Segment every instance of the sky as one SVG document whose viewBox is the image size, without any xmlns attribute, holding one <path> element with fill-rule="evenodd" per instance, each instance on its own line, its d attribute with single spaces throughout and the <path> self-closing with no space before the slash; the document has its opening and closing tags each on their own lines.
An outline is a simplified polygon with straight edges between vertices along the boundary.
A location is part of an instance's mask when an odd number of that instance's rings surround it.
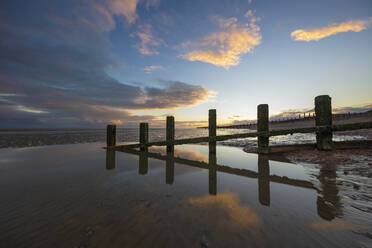
<svg viewBox="0 0 372 248">
<path fill-rule="evenodd" d="M 218 124 L 239 123 L 256 118 L 257 104 L 268 103 L 271 117 L 312 111 L 315 96 L 327 94 L 332 97 L 332 104 L 335 112 L 372 110 L 372 0 L 300 0 L 296 1 L 258 0 L 207 0 L 203 1 L 135 0 L 1 0 L 0 5 L 0 128 L 45 128 L 102 127 L 110 123 L 123 127 L 137 127 L 139 122 L 147 122 L 154 127 L 164 126 L 165 115 L 175 115 L 176 127 L 192 127 L 205 125 L 208 118 L 208 109 L 217 109 Z"/>
</svg>

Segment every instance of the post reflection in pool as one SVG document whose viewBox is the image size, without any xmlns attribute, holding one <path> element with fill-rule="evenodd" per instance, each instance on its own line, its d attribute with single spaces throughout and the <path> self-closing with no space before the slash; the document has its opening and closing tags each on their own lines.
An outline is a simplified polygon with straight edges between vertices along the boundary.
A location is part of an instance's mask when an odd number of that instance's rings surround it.
<svg viewBox="0 0 372 248">
<path fill-rule="evenodd" d="M 259 153 L 258 158 L 258 185 L 259 201 L 262 205 L 269 206 L 270 206 L 270 169 L 269 160 L 267 155 L 260 155 Z"/>
<path fill-rule="evenodd" d="M 326 220 L 332 220 L 336 217 L 339 217 L 343 215 L 342 206 L 338 193 L 339 191 L 336 182 L 336 178 L 337 176 L 335 167 L 330 165 L 322 165 L 321 169 L 320 169 L 318 178 L 321 185 L 321 191 L 317 198 L 317 207 L 318 215 L 322 218 Z"/>
<path fill-rule="evenodd" d="M 138 172 L 140 175 L 144 175 L 147 174 L 148 170 L 148 152 L 146 151 L 140 151 L 139 156 L 139 168 Z"/>
<path fill-rule="evenodd" d="M 106 149 L 106 169 L 109 170 L 113 169 L 115 168 L 116 156 L 115 150 L 111 149 Z"/>
<path fill-rule="evenodd" d="M 166 184 L 173 184 L 174 180 L 174 148 L 167 151 L 166 166 Z"/>
<path fill-rule="evenodd" d="M 270 182 L 272 182 L 310 189 L 318 191 L 319 194 L 317 202 L 318 215 L 324 219 L 331 220 L 336 217 L 342 215 L 342 206 L 338 192 L 337 186 L 335 180 L 336 174 L 335 170 L 320 170 L 319 179 L 322 185 L 321 191 L 315 187 L 312 182 L 299 179 L 294 179 L 284 176 L 270 175 L 270 162 L 268 155 L 257 155 L 258 172 L 247 169 L 240 169 L 224 165 L 217 164 L 216 145 L 209 143 L 208 163 L 192 160 L 185 158 L 176 157 L 174 151 L 167 151 L 165 155 L 161 153 L 156 153 L 148 151 L 139 151 L 130 149 L 123 151 L 129 153 L 139 155 L 139 174 L 147 174 L 148 170 L 148 157 L 165 161 L 166 166 L 165 173 L 165 184 L 174 184 L 175 163 L 183 164 L 199 168 L 208 170 L 208 190 L 210 195 L 217 195 L 217 171 L 224 173 L 250 178 L 254 178 L 258 180 L 258 199 L 260 204 L 266 206 L 270 206 L 271 202 L 270 189 Z M 107 151 L 107 168 L 112 168 L 114 154 Z"/>
<path fill-rule="evenodd" d="M 214 195 L 218 194 L 217 193 L 217 165 L 216 146 L 216 142 L 210 142 L 209 147 L 209 165 L 208 163 L 209 171 L 209 194 Z"/>
</svg>

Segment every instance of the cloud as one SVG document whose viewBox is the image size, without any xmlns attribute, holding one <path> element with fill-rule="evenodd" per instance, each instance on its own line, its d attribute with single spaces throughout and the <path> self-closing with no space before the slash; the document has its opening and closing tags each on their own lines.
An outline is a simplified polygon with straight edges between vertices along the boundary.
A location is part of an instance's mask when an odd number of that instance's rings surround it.
<svg viewBox="0 0 372 248">
<path fill-rule="evenodd" d="M 260 219 L 257 213 L 248 206 L 242 206 L 237 195 L 234 193 L 229 192 L 225 192 L 214 195 L 208 195 L 200 197 L 189 198 L 188 202 L 193 206 L 207 210 L 202 216 L 205 218 L 211 218 L 215 219 L 215 214 L 216 209 L 221 211 L 222 213 L 218 215 L 221 218 L 217 221 L 219 225 L 224 226 L 228 223 L 235 227 L 242 228 L 252 226 L 257 227 L 260 223 Z M 212 207 L 215 211 L 210 211 Z"/>
<path fill-rule="evenodd" d="M 152 27 L 149 23 L 144 25 L 140 25 L 138 31 L 132 34 L 131 36 L 134 37 L 138 37 L 140 41 L 141 42 L 136 45 L 135 46 L 140 53 L 144 55 L 150 55 L 159 54 L 159 53 L 154 47 L 160 46 L 160 45 L 164 44 L 164 41 L 155 37 L 152 32 Z"/>
<path fill-rule="evenodd" d="M 249 18 L 250 22 L 253 23 L 261 21 L 261 18 L 259 17 L 257 17 L 254 15 L 255 11 L 249 10 L 245 13 L 244 17 L 245 16 L 247 18 Z"/>
<path fill-rule="evenodd" d="M 145 6 L 148 11 L 150 8 L 158 8 L 160 4 L 161 1 L 159 0 L 148 0 L 145 2 Z"/>
<path fill-rule="evenodd" d="M 158 70 L 163 70 L 164 68 L 163 66 L 157 65 L 151 65 L 149 66 L 145 66 L 143 70 L 144 70 L 146 74 L 149 74 L 153 72 L 151 71 Z"/>
<path fill-rule="evenodd" d="M 329 36 L 334 35 L 339 33 L 352 31 L 355 32 L 359 32 L 367 28 L 369 23 L 371 22 L 371 17 L 368 21 L 362 20 L 354 20 L 338 23 L 333 23 L 325 27 L 310 29 L 306 30 L 300 29 L 294 31 L 289 35 L 291 36 L 293 40 L 298 41 L 308 41 L 307 42 L 315 40 L 316 41 L 325 38 Z"/>
<path fill-rule="evenodd" d="M 167 87 L 162 89 L 158 88 L 150 87 L 145 87 L 146 97 L 146 101 L 139 107 L 150 109 L 168 109 L 179 108 L 179 107 L 196 105 L 202 102 L 215 95 L 215 93 L 204 88 L 204 86 L 196 86 L 177 81 L 166 81 Z"/>
<path fill-rule="evenodd" d="M 253 48 L 261 43 L 261 38 L 260 29 L 258 25 L 251 21 L 243 26 L 239 26 L 237 22 L 237 18 L 234 17 L 230 18 L 218 18 L 217 21 L 222 31 L 212 33 L 195 41 L 186 41 L 180 46 L 190 51 L 180 55 L 180 57 L 190 61 L 198 61 L 210 63 L 216 66 L 221 66 L 225 68 L 232 66 L 238 65 L 240 61 L 240 57 L 245 54 L 250 52 Z"/>
<path fill-rule="evenodd" d="M 117 15 L 123 15 L 128 23 L 133 25 L 136 21 L 138 17 L 136 11 L 139 0 L 109 0 L 108 5 L 111 12 Z"/>
<path fill-rule="evenodd" d="M 16 15 L 5 15 L 0 25 L 0 35 L 2 39 L 0 46 L 1 59 L 0 64 L 0 127 L 71 127 L 102 126 L 109 122 L 127 124 L 142 121 L 153 121 L 157 118 L 153 116 L 137 116 L 130 112 L 135 109 L 172 109 L 196 104 L 207 99 L 212 94 L 202 86 L 178 82 L 168 82 L 160 87 L 153 87 L 143 88 L 122 82 L 112 77 L 106 72 L 107 68 L 116 66 L 116 60 L 110 50 L 111 45 L 106 31 L 112 23 L 98 17 L 98 24 L 94 22 L 93 16 L 107 16 L 103 12 L 99 12 L 96 7 L 82 6 L 75 1 L 55 2 L 46 1 L 48 12 L 38 9 L 33 9 L 33 4 L 23 9 L 19 9 L 17 3 L 9 2 L 8 10 Z M 79 9 L 79 15 L 74 15 L 74 12 L 58 12 L 66 3 L 73 10 Z M 27 17 L 30 10 L 34 13 L 33 18 Z"/>
</svg>

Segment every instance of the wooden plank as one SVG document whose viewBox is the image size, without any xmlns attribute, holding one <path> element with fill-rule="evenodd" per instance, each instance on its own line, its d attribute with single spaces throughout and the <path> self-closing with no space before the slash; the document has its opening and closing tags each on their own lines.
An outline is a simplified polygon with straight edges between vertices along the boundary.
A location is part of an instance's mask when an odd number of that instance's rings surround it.
<svg viewBox="0 0 372 248">
<path fill-rule="evenodd" d="M 207 142 L 212 141 L 222 141 L 226 140 L 242 138 L 257 137 L 259 134 L 271 136 L 276 136 L 292 134 L 297 133 L 312 133 L 323 128 L 327 128 L 327 126 L 319 126 L 317 127 L 300 128 L 286 129 L 282 129 L 274 130 L 267 132 L 256 132 L 244 133 L 228 135 L 222 135 L 214 137 L 203 137 L 182 139 L 171 141 L 165 141 L 149 142 L 146 146 L 160 146 L 173 145 L 190 144 Z M 332 131 L 343 131 L 363 129 L 367 129 L 372 128 L 372 122 L 364 122 L 362 123 L 358 123 L 342 124 L 332 125 L 331 127 Z M 116 149 L 127 148 L 127 149 L 136 148 L 140 147 L 140 144 L 136 143 L 138 144 L 119 145 L 115 147 Z"/>
</svg>

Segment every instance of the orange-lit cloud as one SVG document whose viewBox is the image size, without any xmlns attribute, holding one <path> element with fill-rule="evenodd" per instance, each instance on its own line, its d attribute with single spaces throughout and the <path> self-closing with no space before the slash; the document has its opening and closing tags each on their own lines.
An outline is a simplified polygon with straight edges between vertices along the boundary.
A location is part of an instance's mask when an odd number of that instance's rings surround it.
<svg viewBox="0 0 372 248">
<path fill-rule="evenodd" d="M 192 106 L 208 100 L 216 95 L 216 92 L 208 90 L 202 85 L 197 85 L 197 86 L 175 81 L 167 81 L 168 87 L 162 89 L 151 87 L 146 87 L 145 89 L 146 95 L 144 95 L 145 98 L 143 104 L 139 104 L 138 108 L 134 107 L 136 109 L 174 109 L 186 106 Z"/>
<path fill-rule="evenodd" d="M 138 17 L 136 11 L 139 0 L 110 0 L 109 3 L 109 7 L 112 12 L 117 15 L 123 15 L 128 23 L 133 25 L 136 21 Z"/>
<path fill-rule="evenodd" d="M 356 224 L 350 221 L 346 221 L 339 220 L 335 221 L 327 221 L 315 222 L 311 224 L 311 227 L 315 229 L 324 230 L 346 230 L 359 229 L 363 229 L 368 228 L 367 226 L 363 225 Z"/>
<path fill-rule="evenodd" d="M 208 155 L 206 154 L 201 153 L 200 151 L 188 149 L 184 148 L 174 147 L 174 153 L 175 157 L 197 161 L 202 162 L 208 163 Z M 149 149 L 150 152 L 160 153 L 164 155 L 166 154 L 166 149 L 163 147 L 158 147 L 154 146 Z"/>
<path fill-rule="evenodd" d="M 345 32 L 353 31 L 354 32 L 359 32 L 367 28 L 368 24 L 371 22 L 371 18 L 369 21 L 358 20 L 354 20 L 338 23 L 333 23 L 325 27 L 310 29 L 306 30 L 300 29 L 296 30 L 291 33 L 291 37 L 296 41 L 305 41 L 309 42 L 314 40 L 317 41 L 326 37 L 340 33 Z"/>
<path fill-rule="evenodd" d="M 222 225 L 226 225 L 226 223 L 231 223 L 237 227 L 256 226 L 260 223 L 260 219 L 257 213 L 248 206 L 242 206 L 236 193 L 226 192 L 215 195 L 207 195 L 202 197 L 190 198 L 188 200 L 191 205 L 205 209 L 210 213 L 213 213 L 216 208 L 220 209 L 226 213 L 226 215 L 221 214 L 220 217 L 223 218 L 223 216 L 228 216 L 229 220 L 227 221 L 223 219 L 220 220 Z M 213 218 L 216 215 L 212 214 Z"/>
<path fill-rule="evenodd" d="M 117 125 L 123 125 L 123 121 L 119 120 L 111 120 L 110 123 Z"/>
<path fill-rule="evenodd" d="M 157 65 L 152 65 L 148 66 L 145 66 L 143 70 L 144 70 L 146 74 L 150 74 L 152 71 L 157 70 L 163 70 L 164 68 L 163 66 Z"/>
<path fill-rule="evenodd" d="M 242 26 L 238 25 L 236 17 L 226 19 L 222 18 L 216 19 L 222 31 L 212 33 L 196 41 L 188 41 L 183 43 L 182 47 L 191 50 L 179 56 L 190 61 L 200 61 L 227 68 L 234 66 L 239 64 L 242 55 L 250 52 L 253 48 L 261 43 L 260 27 L 255 23 L 256 19 L 251 19 L 250 23 Z"/>
<path fill-rule="evenodd" d="M 140 25 L 138 31 L 131 35 L 133 37 L 137 36 L 140 40 L 140 43 L 135 46 L 140 53 L 144 55 L 148 55 L 159 54 L 159 52 L 153 47 L 161 46 L 159 45 L 165 44 L 163 40 L 157 38 L 153 35 L 152 26 L 148 24 L 144 25 Z"/>
</svg>

